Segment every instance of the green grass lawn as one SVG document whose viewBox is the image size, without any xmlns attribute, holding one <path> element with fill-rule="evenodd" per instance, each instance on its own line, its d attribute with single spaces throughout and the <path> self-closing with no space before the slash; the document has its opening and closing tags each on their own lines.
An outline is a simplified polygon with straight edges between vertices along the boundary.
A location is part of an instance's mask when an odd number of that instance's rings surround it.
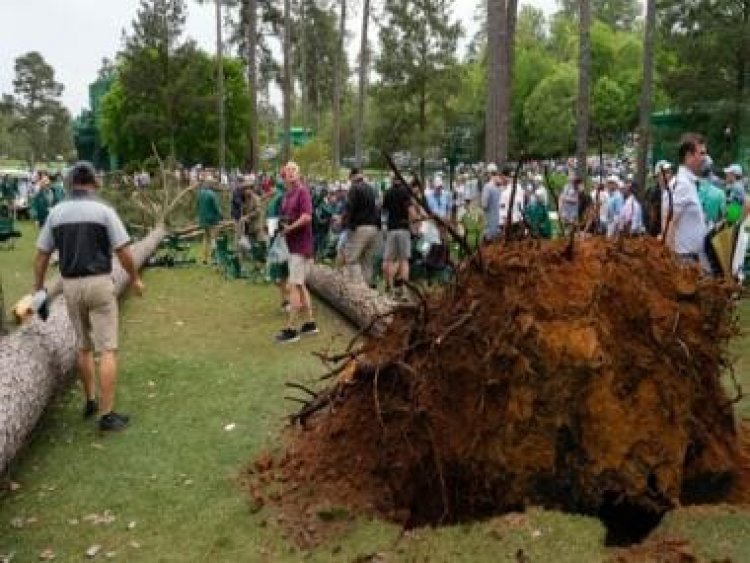
<svg viewBox="0 0 750 563">
<path fill-rule="evenodd" d="M 32 221 L 16 221 L 15 226 L 22 233 L 22 237 L 15 240 L 15 249 L 9 249 L 4 245 L 0 244 L 0 278 L 4 291 L 6 306 L 9 311 L 13 304 L 23 295 L 30 292 L 33 284 L 33 250 L 35 246 L 38 229 Z"/>
<path fill-rule="evenodd" d="M 91 545 L 103 546 L 95 559 L 143 562 L 352 561 L 365 556 L 401 561 L 516 561 L 520 549 L 531 561 L 582 562 L 607 560 L 612 554 L 604 546 L 605 529 L 596 519 L 537 510 L 476 524 L 421 530 L 404 534 L 394 525 L 363 519 L 350 523 L 343 533 L 306 553 L 285 540 L 273 507 L 255 511 L 234 478 L 259 451 L 280 448 L 285 415 L 295 406 L 283 400 L 285 380 L 310 381 L 323 371 L 310 352 L 345 342 L 351 329 L 325 308 L 318 308 L 321 334 L 294 345 L 276 346 L 271 338 L 283 321 L 274 287 L 227 281 L 209 268 L 147 270 L 147 297 L 125 301 L 121 313 L 121 379 L 117 407 L 134 415 L 133 427 L 120 435 L 100 437 L 80 415 L 82 400 L 74 384 L 51 403 L 29 446 L 10 468 L 9 479 L 21 488 L 0 492 L 0 556 L 14 554 L 13 562 L 37 561 L 44 550 L 52 549 L 58 561 L 81 561 Z M 735 509 L 682 509 L 667 516 L 657 533 L 689 538 L 702 558 L 750 561 L 750 515 Z M 8 294 L 19 294 L 28 288 L 31 238 L 24 235 L 22 250 L 0 256 Z M 750 340 L 739 340 L 735 349 L 742 359 L 750 356 Z M 750 385 L 750 366 L 741 359 L 737 370 L 742 380 Z M 745 303 L 742 317 L 750 322 L 750 308 Z M 750 415 L 750 401 L 741 404 L 743 414 Z"/>
</svg>

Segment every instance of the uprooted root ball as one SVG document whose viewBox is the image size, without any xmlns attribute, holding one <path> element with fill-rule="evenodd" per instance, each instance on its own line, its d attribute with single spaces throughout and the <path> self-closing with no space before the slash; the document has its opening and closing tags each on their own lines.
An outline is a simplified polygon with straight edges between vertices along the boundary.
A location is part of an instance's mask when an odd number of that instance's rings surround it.
<svg viewBox="0 0 750 563">
<path fill-rule="evenodd" d="M 736 488 L 740 455 L 731 399 L 720 382 L 729 366 L 728 341 L 736 332 L 732 285 L 701 278 L 697 270 L 677 264 L 661 244 L 649 238 L 617 241 L 591 240 L 579 244 L 570 258 L 562 243 L 526 242 L 484 249 L 481 268 L 465 266 L 455 287 L 428 297 L 412 309 L 396 314 L 383 337 L 365 339 L 359 355 L 326 394 L 331 403 L 294 430 L 289 450 L 274 472 L 283 484 L 281 496 L 350 507 L 381 515 L 408 526 L 483 518 L 533 504 L 613 518 L 659 516 L 679 503 L 723 500 Z"/>
</svg>

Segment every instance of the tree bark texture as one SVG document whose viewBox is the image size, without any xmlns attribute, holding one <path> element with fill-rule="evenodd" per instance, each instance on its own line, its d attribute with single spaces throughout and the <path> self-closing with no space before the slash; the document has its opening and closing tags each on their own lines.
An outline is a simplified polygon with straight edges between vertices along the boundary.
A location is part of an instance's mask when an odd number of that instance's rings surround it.
<svg viewBox="0 0 750 563">
<path fill-rule="evenodd" d="M 217 64 L 217 101 L 219 122 L 218 141 L 218 162 L 220 173 L 220 179 L 226 168 L 225 140 L 226 136 L 225 131 L 226 127 L 225 118 L 225 104 L 224 81 L 223 56 L 222 17 L 221 4 L 223 0 L 216 0 Z"/>
<path fill-rule="evenodd" d="M 332 153 L 334 170 L 338 170 L 341 160 L 341 136 L 340 132 L 341 126 L 341 99 L 343 76 L 343 69 L 344 45 L 346 29 L 346 4 L 347 0 L 340 0 L 340 10 L 338 46 L 339 44 L 336 60 L 333 106 L 333 134 L 332 145 L 333 149 Z"/>
<path fill-rule="evenodd" d="M 504 42 L 502 53 L 503 61 L 503 74 L 500 89 L 500 134 L 498 140 L 498 160 L 505 163 L 508 159 L 509 151 L 509 139 L 512 89 L 513 77 L 515 33 L 517 18 L 517 10 L 518 0 L 505 0 L 504 5 L 506 30 L 502 35 Z"/>
<path fill-rule="evenodd" d="M 291 57 L 291 11 L 290 0 L 284 0 L 284 15 L 283 50 L 283 133 L 282 158 L 285 162 L 289 161 L 291 157 L 291 120 L 292 102 Z"/>
<path fill-rule="evenodd" d="M 488 77 L 485 130 L 485 161 L 501 164 L 507 159 L 507 116 L 503 117 L 504 108 L 509 108 L 509 93 L 507 89 L 508 67 L 509 59 L 507 51 L 508 41 L 508 12 L 506 0 L 487 0 Z M 506 127 L 502 126 L 505 118 Z"/>
<path fill-rule="evenodd" d="M 250 142 L 248 159 L 251 171 L 257 171 L 258 167 L 259 150 L 258 125 L 258 100 L 257 89 L 258 85 L 257 74 L 257 45 L 258 41 L 257 16 L 257 0 L 247 0 L 246 11 L 247 22 L 246 23 L 248 51 L 247 60 L 248 79 L 251 111 L 251 115 L 249 137 Z"/>
<path fill-rule="evenodd" d="M 591 19 L 591 11 L 590 0 L 579 0 L 580 15 L 579 20 L 579 34 L 580 38 L 579 55 L 579 84 L 577 106 L 576 172 L 580 177 L 585 178 L 587 170 L 588 138 L 590 114 L 590 80 L 591 58 L 590 33 Z"/>
<path fill-rule="evenodd" d="M 365 110 L 369 64 L 368 41 L 368 32 L 370 5 L 370 0 L 363 0 L 362 26 L 362 30 L 360 56 L 359 81 L 358 104 L 355 137 L 355 154 L 356 166 L 361 168 L 363 164 L 364 140 L 364 132 Z"/>
<path fill-rule="evenodd" d="M 310 290 L 319 298 L 325 302 L 358 328 L 363 329 L 369 326 L 378 316 L 386 314 L 395 307 L 395 303 L 364 284 L 352 283 L 344 273 L 322 265 L 314 265 L 307 279 L 307 284 Z M 373 332 L 380 333 L 384 330 L 388 322 L 387 317 L 375 323 L 372 328 Z"/>
<path fill-rule="evenodd" d="M 66 379 L 75 366 L 76 354 L 75 335 L 67 313 L 64 297 L 59 296 L 52 301 L 49 319 L 45 322 L 36 318 L 9 336 L 0 340 L 0 473 L 4 472 L 35 426 L 54 392 Z M 140 269 L 154 252 L 166 234 L 166 228 L 161 224 L 132 248 L 136 266 Z M 121 294 L 128 284 L 128 276 L 116 261 L 113 273 L 116 293 Z"/>
<path fill-rule="evenodd" d="M 643 56 L 643 80 L 640 104 L 639 129 L 639 139 L 637 167 L 637 179 L 639 186 L 645 187 L 648 173 L 648 149 L 650 142 L 650 120 L 652 105 L 653 68 L 654 48 L 654 36 L 656 20 L 656 0 L 647 0 Z"/>
</svg>

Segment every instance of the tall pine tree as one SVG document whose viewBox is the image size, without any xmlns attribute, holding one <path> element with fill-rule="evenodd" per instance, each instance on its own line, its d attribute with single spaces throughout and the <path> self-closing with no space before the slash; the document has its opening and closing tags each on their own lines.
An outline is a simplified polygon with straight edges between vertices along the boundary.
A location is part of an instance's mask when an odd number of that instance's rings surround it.
<svg viewBox="0 0 750 563">
<path fill-rule="evenodd" d="M 385 0 L 385 23 L 380 34 L 380 52 L 375 67 L 382 80 L 377 93 L 382 107 L 387 107 L 387 115 L 382 127 L 390 129 L 391 149 L 408 148 L 402 144 L 409 142 L 416 150 L 422 164 L 420 172 L 424 175 L 424 159 L 429 139 L 433 139 L 441 133 L 435 126 L 440 126 L 451 96 L 455 91 L 457 80 L 457 44 L 461 31 L 460 23 L 452 20 L 451 2 L 447 0 Z"/>
</svg>

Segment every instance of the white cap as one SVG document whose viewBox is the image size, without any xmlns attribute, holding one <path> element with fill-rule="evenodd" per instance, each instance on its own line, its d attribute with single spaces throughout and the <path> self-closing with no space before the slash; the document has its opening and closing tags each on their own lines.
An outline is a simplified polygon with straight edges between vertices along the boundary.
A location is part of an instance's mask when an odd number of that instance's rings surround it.
<svg viewBox="0 0 750 563">
<path fill-rule="evenodd" d="M 725 169 L 724 168 L 724 173 L 727 174 L 731 174 L 735 176 L 736 177 L 741 177 L 743 176 L 743 172 L 742 167 L 738 164 L 733 164 Z"/>
<path fill-rule="evenodd" d="M 615 175 L 611 175 L 606 178 L 606 182 L 607 184 L 612 183 L 620 187 L 622 183 L 619 177 Z"/>
<path fill-rule="evenodd" d="M 654 174 L 657 175 L 661 174 L 662 169 L 663 170 L 671 170 L 672 167 L 670 162 L 665 160 L 661 160 L 655 165 Z"/>
<path fill-rule="evenodd" d="M 486 169 L 487 173 L 492 174 L 494 174 L 498 172 L 498 168 L 496 164 L 494 163 L 489 163 Z"/>
</svg>

